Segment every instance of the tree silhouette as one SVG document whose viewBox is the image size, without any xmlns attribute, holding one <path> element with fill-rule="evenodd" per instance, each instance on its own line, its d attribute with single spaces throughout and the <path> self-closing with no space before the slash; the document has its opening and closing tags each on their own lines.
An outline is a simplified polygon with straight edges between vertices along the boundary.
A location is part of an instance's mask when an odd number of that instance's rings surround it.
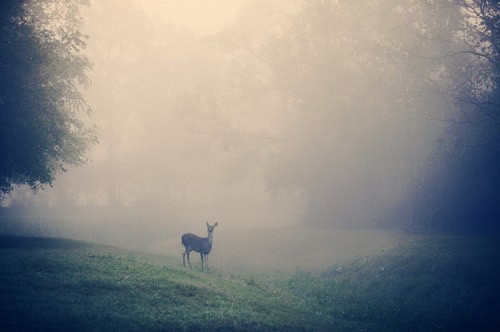
<svg viewBox="0 0 500 332">
<path fill-rule="evenodd" d="M 90 110 L 81 93 L 81 87 L 87 83 L 87 72 L 90 64 L 82 52 L 85 47 L 85 37 L 80 31 L 81 18 L 79 9 L 87 0 L 35 0 L 29 1 L 5 0 L 0 3 L 0 93 L 0 197 L 10 192 L 15 184 L 26 184 L 35 189 L 52 182 L 57 172 L 64 171 L 66 165 L 83 163 L 85 150 L 95 139 L 94 133 L 81 115 Z"/>
</svg>

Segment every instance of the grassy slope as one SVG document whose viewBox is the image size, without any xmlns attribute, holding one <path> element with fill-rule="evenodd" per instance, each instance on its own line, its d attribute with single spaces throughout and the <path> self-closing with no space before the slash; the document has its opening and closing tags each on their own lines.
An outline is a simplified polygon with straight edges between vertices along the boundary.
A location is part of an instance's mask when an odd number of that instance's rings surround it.
<svg viewBox="0 0 500 332">
<path fill-rule="evenodd" d="M 41 329 L 58 330 L 184 330 L 195 330 L 205 328 L 225 330 L 254 328 L 259 329 L 285 329 L 289 326 L 304 326 L 300 315 L 294 314 L 299 310 L 290 298 L 273 296 L 256 285 L 249 285 L 241 280 L 230 280 L 214 273 L 209 274 L 186 270 L 172 262 L 165 266 L 148 263 L 145 257 L 117 249 L 87 245 L 61 240 L 24 239 L 17 242 L 10 240 L 17 248 L 4 244 L 0 252 L 2 269 L 0 273 L 0 294 L 1 330 L 37 330 Z"/>
<path fill-rule="evenodd" d="M 376 256 L 360 258 L 344 265 L 333 266 L 319 278 L 307 273 L 297 274 L 288 281 L 290 287 L 297 294 L 307 295 L 309 305 L 316 308 L 325 316 L 334 319 L 339 317 L 368 324 L 375 330 L 394 331 L 500 331 L 500 255 L 498 238 L 479 238 L 441 237 L 436 236 L 415 239 L 405 245 Z"/>
<path fill-rule="evenodd" d="M 436 238 L 418 239 L 408 245 L 387 252 L 381 255 L 362 258 L 343 265 L 336 266 L 321 275 L 301 272 L 293 274 L 259 274 L 219 272 L 203 273 L 182 268 L 177 258 L 142 255 L 113 248 L 57 239 L 5 238 L 0 238 L 0 330 L 100 330 L 105 331 L 116 330 L 309 330 L 371 331 L 376 330 L 491 330 L 499 320 L 500 305 L 497 296 L 500 292 L 498 284 L 500 268 L 496 241 L 484 239 Z"/>
</svg>

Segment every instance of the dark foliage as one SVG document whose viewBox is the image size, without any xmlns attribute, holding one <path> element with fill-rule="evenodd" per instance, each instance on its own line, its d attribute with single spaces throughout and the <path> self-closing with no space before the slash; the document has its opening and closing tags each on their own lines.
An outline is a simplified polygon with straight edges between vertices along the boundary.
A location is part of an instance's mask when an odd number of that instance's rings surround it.
<svg viewBox="0 0 500 332">
<path fill-rule="evenodd" d="M 85 37 L 79 30 L 80 22 L 79 7 L 87 2 L 83 0 L 60 1 L 56 0 L 36 0 L 28 1 L 6 0 L 0 2 L 0 197 L 13 190 L 13 184 L 27 184 L 35 189 L 45 184 L 50 184 L 58 171 L 63 171 L 65 165 L 82 163 L 86 147 L 96 139 L 81 115 L 89 110 L 80 90 L 87 80 L 86 73 L 89 67 L 88 61 L 82 54 L 85 44 Z"/>
<path fill-rule="evenodd" d="M 457 0 L 454 4 L 464 9 L 465 22 L 462 28 L 465 46 L 462 50 L 446 55 L 446 58 L 468 58 L 468 64 L 460 68 L 466 74 L 455 81 L 452 93 L 460 111 L 458 117 L 449 120 L 448 138 L 442 141 L 429 165 L 430 175 L 422 178 L 421 182 L 417 187 L 414 199 L 413 226 L 420 230 L 438 229 L 460 233 L 469 232 L 491 232 L 500 230 L 500 194 L 498 190 L 500 186 L 500 8 L 498 1 L 481 0 L 465 1 Z"/>
</svg>

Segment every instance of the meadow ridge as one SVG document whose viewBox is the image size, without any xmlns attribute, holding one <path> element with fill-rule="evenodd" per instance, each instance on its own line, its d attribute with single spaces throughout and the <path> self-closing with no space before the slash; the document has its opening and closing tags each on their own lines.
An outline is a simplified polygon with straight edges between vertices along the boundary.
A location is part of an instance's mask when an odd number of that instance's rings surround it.
<svg viewBox="0 0 500 332">
<path fill-rule="evenodd" d="M 193 260 L 193 270 L 183 268 L 178 257 L 148 254 L 66 239 L 1 236 L 0 241 L 0 330 L 5 331 L 194 331 L 203 330 L 226 331 L 411 331 L 494 331 L 500 324 L 500 304 L 497 296 L 500 292 L 498 281 L 500 255 L 496 249 L 496 239 L 481 237 L 416 237 L 395 248 L 386 250 L 377 255 L 353 258 L 348 262 L 331 266 L 321 272 L 261 270 L 255 272 L 230 267 L 216 268 L 207 273 L 199 271 L 199 260 Z"/>
</svg>

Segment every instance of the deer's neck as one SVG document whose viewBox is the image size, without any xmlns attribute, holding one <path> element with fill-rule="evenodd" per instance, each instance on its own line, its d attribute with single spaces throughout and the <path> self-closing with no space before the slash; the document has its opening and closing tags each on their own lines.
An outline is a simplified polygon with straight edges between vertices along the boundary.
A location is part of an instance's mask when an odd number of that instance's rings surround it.
<svg viewBox="0 0 500 332">
<path fill-rule="evenodd" d="M 210 245 L 212 245 L 213 239 L 213 234 L 214 233 L 210 232 L 208 234 L 208 241 Z"/>
</svg>

